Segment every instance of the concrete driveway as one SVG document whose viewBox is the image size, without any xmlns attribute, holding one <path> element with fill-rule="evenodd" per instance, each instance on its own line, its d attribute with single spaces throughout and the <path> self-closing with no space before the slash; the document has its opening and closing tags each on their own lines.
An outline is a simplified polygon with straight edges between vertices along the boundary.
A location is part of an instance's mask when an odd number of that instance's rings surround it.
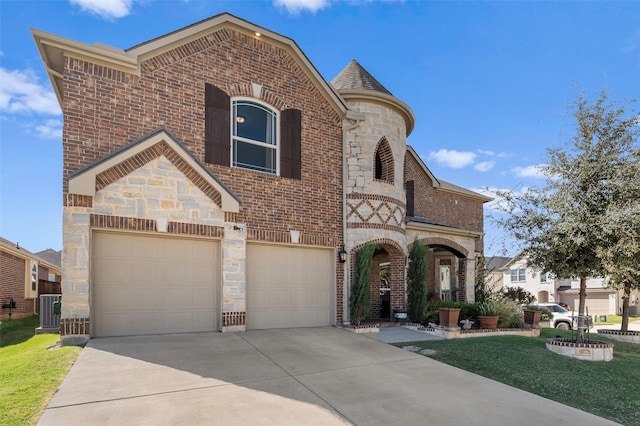
<svg viewBox="0 0 640 426">
<path fill-rule="evenodd" d="M 605 425 L 613 423 L 589 414 L 504 385 L 389 345 L 370 337 L 335 328 L 312 328 L 257 331 L 241 333 L 206 333 L 94 339 L 87 345 L 40 420 L 39 425 L 197 425 L 201 424 L 248 425 L 367 425 L 390 424 L 419 425 Z"/>
</svg>

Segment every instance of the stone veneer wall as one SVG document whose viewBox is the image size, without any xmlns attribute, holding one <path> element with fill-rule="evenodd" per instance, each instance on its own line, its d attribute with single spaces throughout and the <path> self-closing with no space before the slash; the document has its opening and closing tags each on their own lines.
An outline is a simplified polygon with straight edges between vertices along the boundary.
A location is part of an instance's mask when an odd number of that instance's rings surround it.
<svg viewBox="0 0 640 426">
<path fill-rule="evenodd" d="M 223 259 L 222 267 L 223 283 L 223 331 L 239 331 L 245 329 L 246 304 L 245 299 L 245 255 L 246 227 L 225 220 L 237 218 L 235 214 L 225 215 L 219 207 L 165 157 L 161 155 L 127 175 L 115 180 L 96 192 L 95 197 L 90 202 L 84 197 L 69 197 L 67 204 L 73 204 L 76 199 L 82 206 L 68 206 L 64 208 L 63 233 L 63 286 L 64 296 L 61 326 L 61 334 L 74 344 L 82 340 L 81 335 L 90 336 L 90 292 L 91 272 L 90 267 L 91 229 L 108 229 L 131 230 L 157 233 L 157 218 L 168 218 L 168 233 L 176 235 L 194 235 L 222 239 Z"/>
<path fill-rule="evenodd" d="M 346 249 L 351 255 L 349 282 L 353 282 L 353 273 L 357 252 L 368 242 L 377 244 L 386 250 L 391 264 L 391 309 L 405 307 L 405 257 L 407 253 L 405 233 L 406 199 L 403 183 L 403 168 L 406 149 L 406 129 L 404 120 L 397 112 L 382 105 L 368 102 L 346 100 L 349 108 L 364 114 L 366 118 L 358 128 L 347 133 L 346 138 L 346 151 L 347 179 L 345 183 L 346 201 Z M 394 173 L 385 181 L 375 179 L 375 153 L 379 143 L 384 137 L 387 141 L 393 157 Z M 372 316 L 380 316 L 379 298 L 375 295 L 378 283 L 374 283 L 371 295 L 373 305 Z M 372 264 L 378 265 L 379 261 Z"/>
</svg>

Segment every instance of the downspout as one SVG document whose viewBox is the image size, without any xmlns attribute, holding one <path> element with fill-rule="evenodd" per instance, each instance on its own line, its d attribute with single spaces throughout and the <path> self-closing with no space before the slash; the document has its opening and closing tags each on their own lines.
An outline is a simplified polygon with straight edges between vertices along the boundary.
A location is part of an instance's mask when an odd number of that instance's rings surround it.
<svg viewBox="0 0 640 426">
<path fill-rule="evenodd" d="M 366 118 L 364 114 L 351 110 L 347 110 L 345 118 L 353 123 L 343 128 L 343 188 L 342 192 L 343 214 L 343 241 L 347 255 L 347 259 L 343 266 L 343 324 L 348 324 L 350 321 L 349 302 L 350 290 L 350 252 L 352 247 L 347 245 L 347 205 L 346 198 L 347 194 L 346 187 L 348 179 L 348 172 L 347 155 L 348 147 L 347 134 L 359 127 L 361 122 Z"/>
</svg>

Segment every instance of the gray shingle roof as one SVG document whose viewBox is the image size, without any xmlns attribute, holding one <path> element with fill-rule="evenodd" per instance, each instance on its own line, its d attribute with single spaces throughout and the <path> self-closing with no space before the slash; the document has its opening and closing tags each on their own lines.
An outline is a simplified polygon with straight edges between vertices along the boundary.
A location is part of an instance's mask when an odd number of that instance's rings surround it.
<svg viewBox="0 0 640 426">
<path fill-rule="evenodd" d="M 337 90 L 359 89 L 366 90 L 375 91 L 391 95 L 393 95 L 354 59 L 329 83 Z"/>
<path fill-rule="evenodd" d="M 39 257 L 59 268 L 61 267 L 61 251 L 56 251 L 50 248 L 36 253 L 35 254 Z"/>
<path fill-rule="evenodd" d="M 497 271 L 506 265 L 512 258 L 511 257 L 491 256 L 493 257 L 488 257 L 485 259 L 486 269 L 489 271 Z"/>
</svg>

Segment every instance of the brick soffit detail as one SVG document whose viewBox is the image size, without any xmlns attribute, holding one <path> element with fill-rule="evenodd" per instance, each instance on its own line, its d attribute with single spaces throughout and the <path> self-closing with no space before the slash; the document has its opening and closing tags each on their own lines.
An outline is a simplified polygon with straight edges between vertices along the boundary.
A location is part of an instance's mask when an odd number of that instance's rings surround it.
<svg viewBox="0 0 640 426">
<path fill-rule="evenodd" d="M 69 177 L 69 193 L 94 197 L 95 191 L 101 189 L 147 164 L 154 159 L 164 156 L 197 187 L 225 212 L 235 213 L 239 211 L 240 200 L 218 177 L 196 158 L 164 128 L 160 128 L 116 150 L 104 157 L 72 173 Z"/>
</svg>

